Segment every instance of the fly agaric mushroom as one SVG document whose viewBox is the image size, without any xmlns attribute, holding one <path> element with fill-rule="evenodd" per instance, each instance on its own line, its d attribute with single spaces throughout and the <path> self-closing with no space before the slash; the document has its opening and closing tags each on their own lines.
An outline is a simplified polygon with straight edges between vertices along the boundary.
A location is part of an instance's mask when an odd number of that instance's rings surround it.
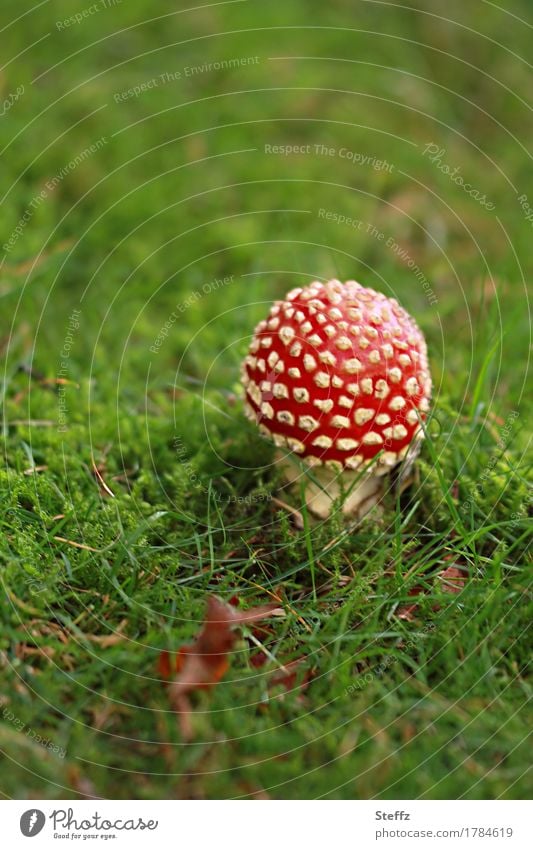
<svg viewBox="0 0 533 849">
<path fill-rule="evenodd" d="M 318 282 L 290 291 L 284 300 L 273 303 L 268 318 L 259 323 L 242 366 L 242 378 L 246 393 L 245 414 L 258 425 L 261 433 L 277 445 L 288 481 L 295 482 L 303 472 L 289 457 L 294 452 L 312 471 L 305 478 L 305 498 L 310 510 L 323 519 L 330 514 L 333 502 L 344 491 L 349 491 L 342 508 L 345 514 L 361 518 L 379 499 L 385 490 L 386 475 L 401 464 L 403 478 L 417 455 L 423 435 L 421 424 L 429 408 L 431 385 L 425 340 L 417 325 L 397 301 L 353 281 L 332 280 L 324 284 Z"/>
</svg>

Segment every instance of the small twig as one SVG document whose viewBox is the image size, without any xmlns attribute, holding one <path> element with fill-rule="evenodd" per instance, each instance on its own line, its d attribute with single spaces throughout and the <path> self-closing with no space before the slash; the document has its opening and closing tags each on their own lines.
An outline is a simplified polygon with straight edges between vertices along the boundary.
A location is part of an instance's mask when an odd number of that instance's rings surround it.
<svg viewBox="0 0 533 849">
<path fill-rule="evenodd" d="M 94 548 L 85 544 L 76 542 L 76 541 L 69 540 L 60 536 L 54 536 L 53 539 L 57 541 L 65 543 L 77 548 L 94 552 L 99 552 L 99 549 Z"/>
<path fill-rule="evenodd" d="M 97 479 L 102 489 L 109 495 L 114 498 L 116 496 L 113 492 L 109 487 L 103 478 L 93 458 L 92 461 L 92 469 L 93 473 Z"/>
</svg>

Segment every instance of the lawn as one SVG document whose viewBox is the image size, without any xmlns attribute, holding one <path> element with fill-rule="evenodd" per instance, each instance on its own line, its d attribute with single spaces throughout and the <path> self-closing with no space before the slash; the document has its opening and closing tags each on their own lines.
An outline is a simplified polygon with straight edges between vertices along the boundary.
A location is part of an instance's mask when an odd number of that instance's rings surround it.
<svg viewBox="0 0 533 849">
<path fill-rule="evenodd" d="M 527 383 L 530 328 L 526 287 L 532 274 L 533 174 L 531 167 L 531 6 L 526 0 L 425 2 L 422 11 L 386 2 L 234 0 L 190 9 L 171 3 L 53 0 L 35 5 L 3 0 L 0 12 L 3 64 L 0 77 L 2 430 L 3 462 L 0 472 L 0 791 L 5 798 L 465 798 L 524 798 L 533 790 L 528 778 L 531 685 L 527 677 L 531 597 Z M 358 527 L 336 512 L 328 521 L 298 520 L 299 494 L 283 492 L 273 448 L 245 417 L 238 369 L 257 321 L 293 286 L 330 278 L 353 279 L 398 298 L 426 335 L 434 387 L 431 413 L 414 483 L 400 495 L 389 493 L 378 510 Z M 210 594 L 247 608 L 278 600 L 285 613 L 241 631 L 224 680 L 210 691 L 193 694 L 192 737 L 185 740 L 161 670 L 160 655 L 195 639 Z M 275 674 L 297 659 L 297 674 L 282 686 Z"/>
</svg>

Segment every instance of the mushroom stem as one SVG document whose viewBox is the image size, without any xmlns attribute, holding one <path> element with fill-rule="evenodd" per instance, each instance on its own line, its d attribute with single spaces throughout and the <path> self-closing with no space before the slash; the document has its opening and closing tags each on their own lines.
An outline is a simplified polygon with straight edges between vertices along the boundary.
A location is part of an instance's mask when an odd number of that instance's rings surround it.
<svg viewBox="0 0 533 849">
<path fill-rule="evenodd" d="M 365 470 L 337 470 L 324 465 L 311 465 L 308 473 L 288 455 L 276 451 L 276 460 L 288 485 L 293 489 L 300 488 L 302 480 L 306 505 L 312 514 L 321 519 L 327 519 L 331 514 L 339 498 L 346 493 L 342 506 L 343 515 L 357 521 L 363 519 L 381 500 L 385 493 L 392 489 L 402 492 L 413 480 L 414 463 L 420 448 L 420 442 L 416 441 L 411 447 L 405 459 L 392 468 L 387 468 L 377 463 Z M 308 465 L 303 459 L 303 464 Z"/>
</svg>

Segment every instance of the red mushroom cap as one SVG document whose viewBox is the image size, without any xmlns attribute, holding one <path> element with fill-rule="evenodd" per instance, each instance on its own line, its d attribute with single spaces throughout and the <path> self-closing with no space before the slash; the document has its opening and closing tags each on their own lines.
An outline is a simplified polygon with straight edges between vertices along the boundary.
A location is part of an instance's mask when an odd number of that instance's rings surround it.
<svg viewBox="0 0 533 849">
<path fill-rule="evenodd" d="M 258 324 L 242 369 L 242 377 L 246 392 L 246 413 L 277 446 L 294 452 L 313 465 L 325 464 L 335 469 L 357 469 L 378 455 L 382 473 L 404 458 L 412 442 L 423 437 L 420 425 L 429 408 L 431 385 L 424 337 L 414 321 L 397 301 L 353 281 L 343 283 L 333 280 L 323 284 L 318 282 L 290 291 L 284 301 L 275 301 L 267 319 Z"/>
</svg>

